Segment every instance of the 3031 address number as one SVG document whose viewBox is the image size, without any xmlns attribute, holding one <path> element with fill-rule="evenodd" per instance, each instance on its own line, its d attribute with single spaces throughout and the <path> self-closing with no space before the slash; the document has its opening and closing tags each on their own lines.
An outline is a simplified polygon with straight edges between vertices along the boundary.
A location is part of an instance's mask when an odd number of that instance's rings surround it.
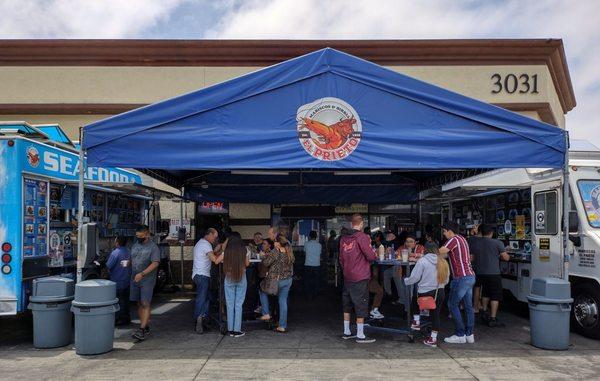
<svg viewBox="0 0 600 381">
<path fill-rule="evenodd" d="M 491 76 L 492 83 L 494 87 L 491 92 L 493 94 L 497 94 L 503 92 L 510 94 L 513 94 L 517 92 L 520 94 L 538 94 L 538 75 L 520 74 L 521 75 L 513 74 L 508 74 L 504 76 L 498 73 L 496 73 Z"/>
</svg>

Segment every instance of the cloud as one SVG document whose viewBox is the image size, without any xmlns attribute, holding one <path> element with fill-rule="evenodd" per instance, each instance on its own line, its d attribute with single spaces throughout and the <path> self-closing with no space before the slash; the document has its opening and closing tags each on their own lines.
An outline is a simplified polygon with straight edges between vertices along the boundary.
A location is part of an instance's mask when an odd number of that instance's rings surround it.
<svg viewBox="0 0 600 381">
<path fill-rule="evenodd" d="M 101 1 L 77 0 L 2 0 L 0 4 L 0 12 L 3 16 L 0 25 L 0 38 L 130 38 L 138 36 L 146 30 L 167 19 L 172 11 L 184 1 L 182 0 L 105 0 Z"/>
<path fill-rule="evenodd" d="M 600 32 L 600 24 L 597 19 L 600 14 L 600 1 L 591 0 L 569 1 L 550 0 L 525 2 L 516 0 L 498 2 L 470 1 L 414 1 L 382 0 L 375 2 L 367 0 L 332 0 L 325 2 L 317 0 L 296 1 L 290 0 L 273 0 L 242 2 L 228 1 L 222 5 L 225 9 L 219 23 L 204 34 L 206 38 L 279 39 L 390 39 L 465 38 L 563 38 L 578 105 L 567 116 L 567 125 L 572 137 L 588 139 L 600 146 L 600 119 L 596 115 L 600 102 L 600 46 L 596 40 Z"/>
</svg>

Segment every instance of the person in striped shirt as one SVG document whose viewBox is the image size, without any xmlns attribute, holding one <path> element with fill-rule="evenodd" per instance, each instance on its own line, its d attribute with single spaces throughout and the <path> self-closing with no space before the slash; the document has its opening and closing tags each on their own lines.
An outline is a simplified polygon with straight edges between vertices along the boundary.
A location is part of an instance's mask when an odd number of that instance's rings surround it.
<svg viewBox="0 0 600 381">
<path fill-rule="evenodd" d="M 447 241 L 444 246 L 440 248 L 440 254 L 449 256 L 450 266 L 453 278 L 450 285 L 450 293 L 448 301 L 449 309 L 455 324 L 455 333 L 452 337 L 445 338 L 444 342 L 456 344 L 474 343 L 474 336 L 473 332 L 474 322 L 473 297 L 473 287 L 475 283 L 475 274 L 471 266 L 469 246 L 465 238 L 459 234 L 459 225 L 453 222 L 448 222 L 442 226 L 442 232 Z M 461 301 L 463 302 L 466 318 L 466 328 L 465 326 L 459 306 Z"/>
</svg>

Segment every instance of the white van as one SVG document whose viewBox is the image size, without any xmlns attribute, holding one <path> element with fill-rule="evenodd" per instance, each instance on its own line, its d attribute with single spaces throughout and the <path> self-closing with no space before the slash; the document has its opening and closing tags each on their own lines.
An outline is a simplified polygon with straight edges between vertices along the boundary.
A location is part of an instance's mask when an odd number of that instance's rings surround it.
<svg viewBox="0 0 600 381">
<path fill-rule="evenodd" d="M 532 277 L 564 277 L 562 228 L 563 200 L 561 170 L 525 169 L 505 169 L 491 171 L 472 177 L 442 185 L 442 204 L 445 216 L 465 226 L 482 223 L 496 224 L 498 236 L 510 247 L 511 261 L 501 263 L 503 286 L 518 300 L 527 302 Z M 600 149 L 585 141 L 572 141 L 569 156 L 569 181 L 571 196 L 569 247 L 570 260 L 567 265 L 574 301 L 572 312 L 572 327 L 578 332 L 591 338 L 600 338 L 600 263 L 597 257 L 600 253 Z"/>
</svg>

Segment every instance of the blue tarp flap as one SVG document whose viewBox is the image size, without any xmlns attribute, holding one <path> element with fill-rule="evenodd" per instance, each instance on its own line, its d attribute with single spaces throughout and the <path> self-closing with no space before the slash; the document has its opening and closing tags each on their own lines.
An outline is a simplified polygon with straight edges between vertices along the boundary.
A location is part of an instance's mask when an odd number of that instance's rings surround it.
<svg viewBox="0 0 600 381">
<path fill-rule="evenodd" d="M 447 169 L 462 168 L 559 167 L 563 165 L 566 142 L 564 130 L 440 88 L 406 76 L 353 56 L 327 48 L 191 93 L 138 109 L 88 125 L 84 130 L 84 145 L 90 165 L 175 170 L 294 169 Z"/>
</svg>

